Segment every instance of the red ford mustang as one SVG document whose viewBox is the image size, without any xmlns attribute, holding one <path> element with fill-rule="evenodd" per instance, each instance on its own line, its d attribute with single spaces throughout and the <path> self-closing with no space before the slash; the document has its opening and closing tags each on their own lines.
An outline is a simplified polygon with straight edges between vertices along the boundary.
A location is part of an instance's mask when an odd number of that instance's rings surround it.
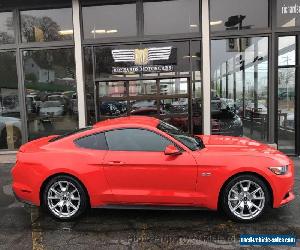
<svg viewBox="0 0 300 250">
<path fill-rule="evenodd" d="M 17 155 L 17 162 L 12 170 L 13 180 L 13 190 L 17 198 L 25 202 L 46 208 L 55 217 L 62 220 L 68 220 L 79 216 L 89 207 L 101 207 L 120 208 L 137 207 L 148 208 L 177 207 L 206 208 L 214 210 L 221 209 L 234 220 L 243 221 L 251 221 L 257 219 L 269 208 L 277 208 L 293 200 L 294 168 L 293 163 L 287 156 L 276 150 L 258 142 L 244 138 L 221 136 L 191 136 L 166 123 L 154 118 L 135 116 L 108 120 L 63 136 L 50 136 L 30 142 L 22 146 Z"/>
</svg>

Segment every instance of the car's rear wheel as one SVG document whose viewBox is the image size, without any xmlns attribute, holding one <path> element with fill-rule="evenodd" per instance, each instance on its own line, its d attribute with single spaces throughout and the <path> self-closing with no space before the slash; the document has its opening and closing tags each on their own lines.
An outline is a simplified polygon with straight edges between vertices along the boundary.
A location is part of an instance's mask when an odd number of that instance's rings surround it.
<svg viewBox="0 0 300 250">
<path fill-rule="evenodd" d="M 264 181 L 257 177 L 253 175 L 241 175 L 236 177 L 229 181 L 225 187 L 222 193 L 221 201 L 221 205 L 225 213 L 230 217 L 236 221 L 252 221 L 257 219 L 262 216 L 265 211 L 270 207 L 270 194 L 267 186 Z"/>
<path fill-rule="evenodd" d="M 51 179 L 50 180 L 45 187 L 43 193 L 43 204 L 45 208 L 49 211 L 51 215 L 61 220 L 71 220 L 79 216 L 86 210 L 87 206 L 87 196 L 85 191 L 81 184 L 74 178 L 69 176 L 61 175 L 63 176 L 57 176 Z"/>
</svg>

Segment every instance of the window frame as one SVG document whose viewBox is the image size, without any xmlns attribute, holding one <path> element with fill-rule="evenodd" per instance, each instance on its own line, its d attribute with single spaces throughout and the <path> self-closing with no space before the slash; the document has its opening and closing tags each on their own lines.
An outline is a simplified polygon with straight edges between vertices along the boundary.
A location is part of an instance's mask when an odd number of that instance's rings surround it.
<svg viewBox="0 0 300 250">
<path fill-rule="evenodd" d="M 172 140 L 164 135 L 156 131 L 149 129 L 141 127 L 123 127 L 121 128 L 116 128 L 103 131 L 101 131 L 105 133 L 106 143 L 107 141 L 106 134 L 108 132 L 114 131 L 116 130 L 120 130 L 133 129 L 144 130 L 155 134 L 171 142 L 170 145 L 171 145 L 171 143 L 181 152 L 185 152 L 185 151 L 182 147 L 178 145 L 178 143 L 173 140 Z M 163 151 L 149 151 L 141 150 L 143 151 L 127 150 L 111 150 L 109 147 L 109 146 L 107 142 L 108 149 L 108 151 L 117 152 L 145 152 L 152 153 L 165 152 Z"/>
</svg>

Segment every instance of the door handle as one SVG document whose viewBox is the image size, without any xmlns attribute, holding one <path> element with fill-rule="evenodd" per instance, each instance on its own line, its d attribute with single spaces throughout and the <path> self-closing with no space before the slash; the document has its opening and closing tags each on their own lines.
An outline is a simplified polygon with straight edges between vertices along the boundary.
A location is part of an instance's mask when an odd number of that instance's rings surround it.
<svg viewBox="0 0 300 250">
<path fill-rule="evenodd" d="M 118 165 L 119 166 L 124 165 L 124 162 L 118 161 L 110 161 L 109 160 L 108 165 Z"/>
</svg>

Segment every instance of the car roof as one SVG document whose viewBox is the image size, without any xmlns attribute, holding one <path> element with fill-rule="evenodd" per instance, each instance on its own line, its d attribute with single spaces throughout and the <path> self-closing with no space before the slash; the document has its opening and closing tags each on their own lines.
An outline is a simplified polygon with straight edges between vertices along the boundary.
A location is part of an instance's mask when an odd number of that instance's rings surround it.
<svg viewBox="0 0 300 250">
<path fill-rule="evenodd" d="M 106 126 L 121 125 L 119 126 L 126 125 L 145 125 L 155 127 L 159 124 L 159 120 L 156 118 L 144 116 L 126 116 L 128 117 L 123 117 L 111 119 L 108 119 L 97 123 L 92 127 L 97 128 L 104 126 Z"/>
</svg>

